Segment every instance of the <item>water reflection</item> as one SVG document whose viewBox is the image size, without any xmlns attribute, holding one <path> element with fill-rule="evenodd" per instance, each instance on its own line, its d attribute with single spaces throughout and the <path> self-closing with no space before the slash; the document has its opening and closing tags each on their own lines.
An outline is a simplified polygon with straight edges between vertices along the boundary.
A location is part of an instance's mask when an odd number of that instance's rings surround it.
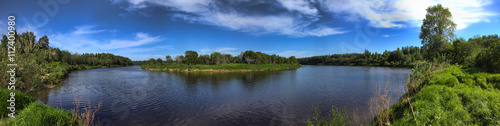
<svg viewBox="0 0 500 126">
<path fill-rule="evenodd" d="M 304 66 L 298 70 L 276 71 L 221 73 L 199 72 L 181 72 L 177 73 L 150 71 L 144 71 L 137 67 L 128 67 L 85 70 L 72 72 L 62 85 L 41 94 L 38 99 L 48 105 L 68 109 L 74 108 L 73 101 L 74 96 L 79 97 L 82 104 L 95 103 L 102 101 L 102 109 L 96 114 L 104 125 L 228 125 L 301 125 L 311 114 L 309 110 L 312 105 L 316 105 L 324 113 L 328 113 L 332 105 L 339 107 L 346 106 L 349 112 L 358 108 L 362 112 L 367 112 L 367 102 L 375 89 L 374 84 L 388 82 L 392 85 L 402 85 L 411 70 L 379 67 L 353 67 L 331 66 Z"/>
</svg>

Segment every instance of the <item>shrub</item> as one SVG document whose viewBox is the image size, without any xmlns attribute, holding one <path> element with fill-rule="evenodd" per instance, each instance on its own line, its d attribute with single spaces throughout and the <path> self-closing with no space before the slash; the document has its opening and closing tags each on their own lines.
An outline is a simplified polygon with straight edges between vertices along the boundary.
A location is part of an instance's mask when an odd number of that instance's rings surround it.
<svg viewBox="0 0 500 126">
<path fill-rule="evenodd" d="M 9 90 L 5 88 L 0 88 L 0 111 L 2 118 L 6 116 L 10 113 L 10 110 L 7 109 L 7 107 L 10 107 L 10 102 L 6 102 L 9 98 L 10 100 L 10 93 L 13 92 L 15 93 L 15 106 L 16 112 L 18 112 L 28 106 L 30 103 L 35 101 L 34 98 L 27 94 L 17 90 Z"/>
<path fill-rule="evenodd" d="M 26 108 L 19 113 L 20 114 L 15 117 L 17 118 L 11 118 L 8 123 L 11 125 L 15 124 L 21 126 L 44 126 L 55 125 L 59 126 L 64 125 L 78 125 L 78 121 L 72 121 L 72 113 L 68 110 L 57 109 L 37 102 L 33 102 Z"/>
<path fill-rule="evenodd" d="M 476 60 L 476 66 L 477 66 L 486 70 L 490 72 L 499 73 L 500 73 L 500 41 L 498 41 L 491 45 L 491 47 L 483 50 L 477 55 Z"/>
</svg>

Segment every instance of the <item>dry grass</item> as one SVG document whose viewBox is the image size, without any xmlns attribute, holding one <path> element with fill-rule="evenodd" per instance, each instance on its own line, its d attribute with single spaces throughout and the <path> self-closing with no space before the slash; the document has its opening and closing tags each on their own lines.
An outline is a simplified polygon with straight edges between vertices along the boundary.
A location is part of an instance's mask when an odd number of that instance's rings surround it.
<svg viewBox="0 0 500 126">
<path fill-rule="evenodd" d="M 374 117 L 374 120 L 372 121 L 373 125 L 381 125 L 379 126 L 386 125 L 391 125 L 390 120 L 391 120 L 389 108 L 391 106 L 391 102 L 396 101 L 394 100 L 398 97 L 402 90 L 400 90 L 399 86 L 396 88 L 391 88 L 391 87 L 387 81 L 385 85 L 382 89 L 382 85 L 376 84 L 377 90 L 375 90 L 374 94 L 370 100 L 369 103 L 369 110 L 372 117 Z M 390 92 L 394 92 L 394 94 L 390 94 Z"/>
<path fill-rule="evenodd" d="M 81 113 L 79 108 L 80 104 L 79 100 L 75 95 L 74 100 L 75 107 L 72 111 L 73 115 L 72 121 L 76 121 L 78 120 L 82 125 L 87 126 L 99 126 L 100 124 L 96 116 L 94 115 L 97 113 L 101 106 L 102 102 L 99 102 L 97 106 L 92 106 L 90 101 L 89 99 L 88 106 L 85 106 L 83 111 Z"/>
</svg>

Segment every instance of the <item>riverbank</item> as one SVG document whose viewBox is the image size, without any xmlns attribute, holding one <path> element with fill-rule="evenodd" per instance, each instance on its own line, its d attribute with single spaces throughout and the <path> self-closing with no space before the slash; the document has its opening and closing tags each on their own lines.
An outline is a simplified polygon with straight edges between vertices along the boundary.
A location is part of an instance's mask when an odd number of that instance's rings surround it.
<svg viewBox="0 0 500 126">
<path fill-rule="evenodd" d="M 378 117 L 374 119 L 374 123 L 379 124 L 404 125 L 500 125 L 500 74 L 487 73 L 480 69 L 472 67 L 464 67 L 460 65 L 453 65 L 446 63 L 431 63 L 423 62 L 417 64 L 413 70 L 413 73 L 407 82 L 408 92 L 403 95 L 398 102 L 394 104 L 387 110 L 389 114 L 385 117 Z"/>
<path fill-rule="evenodd" d="M 291 70 L 300 68 L 302 66 L 299 64 L 236 64 L 214 65 L 186 65 L 182 64 L 180 65 L 143 65 L 142 64 L 141 69 L 145 70 L 154 71 L 178 72 L 241 72 L 262 71 L 283 70 Z"/>
</svg>

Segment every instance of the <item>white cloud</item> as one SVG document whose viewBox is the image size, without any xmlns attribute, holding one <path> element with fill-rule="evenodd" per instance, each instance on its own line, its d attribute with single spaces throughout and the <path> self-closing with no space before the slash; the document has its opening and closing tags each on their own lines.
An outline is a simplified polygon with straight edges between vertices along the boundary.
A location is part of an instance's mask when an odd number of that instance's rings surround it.
<svg viewBox="0 0 500 126">
<path fill-rule="evenodd" d="M 305 57 L 310 55 L 307 55 L 311 52 L 308 51 L 286 51 L 278 53 L 277 54 L 277 55 L 285 57 L 296 56 L 294 57 L 300 58 Z"/>
<path fill-rule="evenodd" d="M 220 48 L 218 48 L 214 51 L 219 52 L 225 52 L 237 50 L 236 48 L 224 47 Z"/>
<path fill-rule="evenodd" d="M 277 0 L 280 4 L 288 10 L 291 11 L 295 11 L 306 15 L 315 17 L 318 16 L 318 11 L 316 7 L 312 6 L 310 2 L 306 0 Z"/>
<path fill-rule="evenodd" d="M 139 46 L 141 45 L 148 44 L 161 41 L 162 39 L 161 37 L 157 36 L 150 36 L 149 34 L 141 32 L 137 33 L 136 32 L 136 36 L 134 39 L 130 40 L 120 40 L 116 39 L 110 40 L 109 44 L 104 44 L 100 46 L 100 48 L 107 49 L 112 49 L 123 48 Z"/>
<path fill-rule="evenodd" d="M 320 0 L 322 6 L 331 12 L 336 13 L 347 13 L 351 16 L 358 16 L 367 20 L 369 20 L 370 24 L 375 27 L 391 28 L 396 27 L 419 27 L 421 24 L 421 20 L 425 18 L 426 10 L 427 7 L 441 3 L 444 7 L 448 7 L 453 16 L 453 20 L 457 25 L 457 29 L 462 29 L 467 27 L 468 25 L 482 21 L 487 22 L 487 18 L 496 14 L 485 9 L 485 7 L 491 4 L 492 0 L 398 0 L 394 1 L 376 0 L 358 0 L 354 1 L 348 0 Z M 404 24 L 406 23 L 411 25 Z"/>
<path fill-rule="evenodd" d="M 159 58 L 163 60 L 165 60 L 165 56 L 167 55 L 155 54 L 157 55 L 135 55 L 123 54 L 125 55 L 121 55 L 127 57 L 135 61 L 138 60 L 149 60 L 151 58 L 157 59 Z"/>
<path fill-rule="evenodd" d="M 203 49 L 200 49 L 200 54 L 208 54 L 212 52 L 212 50 L 207 48 Z"/>
<path fill-rule="evenodd" d="M 240 49 L 228 47 L 219 47 L 215 49 L 206 48 L 202 49 L 200 49 L 199 55 L 208 54 L 212 53 L 213 52 L 219 52 L 223 54 L 230 54 L 234 56 L 239 55 L 240 52 L 236 51 Z"/>
<path fill-rule="evenodd" d="M 106 31 L 107 30 L 96 30 L 92 29 L 96 26 L 85 25 L 83 26 L 78 26 L 74 28 L 77 29 L 70 34 L 80 35 L 87 34 L 91 34 L 98 33 Z"/>
<path fill-rule="evenodd" d="M 163 38 L 156 36 L 152 36 L 146 33 L 140 32 L 136 33 L 134 39 L 121 39 L 99 40 L 93 39 L 91 35 L 98 34 L 96 33 L 102 34 L 102 32 L 108 32 L 112 33 L 117 31 L 113 30 L 101 30 L 95 29 L 95 26 L 77 26 L 74 31 L 66 33 L 57 33 L 49 36 L 50 40 L 50 44 L 65 50 L 68 50 L 82 52 L 101 52 L 105 50 L 120 49 L 130 49 L 131 47 L 135 47 L 152 43 L 158 42 L 163 40 Z M 134 51 L 132 48 L 130 51 Z M 65 44 L 70 43 L 72 44 Z"/>
<path fill-rule="evenodd" d="M 320 26 L 314 29 L 309 27 L 312 23 L 318 21 L 320 16 L 317 9 L 307 1 L 280 1 L 280 4 L 288 10 L 294 12 L 298 12 L 303 15 L 295 15 L 284 13 L 280 14 L 252 15 L 244 14 L 235 10 L 234 8 L 224 8 L 225 10 L 217 7 L 215 1 L 211 0 L 168 0 L 164 1 L 156 0 L 142 0 L 138 1 L 134 0 L 128 0 L 131 6 L 128 8 L 137 9 L 144 8 L 145 3 L 154 4 L 167 7 L 175 11 L 179 11 L 192 14 L 193 15 L 179 14 L 171 14 L 173 19 L 182 19 L 188 22 L 194 23 L 195 22 L 206 24 L 213 25 L 231 30 L 254 33 L 257 35 L 264 34 L 277 34 L 300 37 L 311 36 L 325 36 L 337 34 L 341 34 L 347 32 L 339 28 L 334 28 L 326 26 Z M 309 18 L 304 20 L 304 16 Z"/>
<path fill-rule="evenodd" d="M 383 37 L 390 37 L 397 36 L 397 34 L 393 35 L 389 35 L 385 34 L 387 35 L 383 35 Z"/>
</svg>

